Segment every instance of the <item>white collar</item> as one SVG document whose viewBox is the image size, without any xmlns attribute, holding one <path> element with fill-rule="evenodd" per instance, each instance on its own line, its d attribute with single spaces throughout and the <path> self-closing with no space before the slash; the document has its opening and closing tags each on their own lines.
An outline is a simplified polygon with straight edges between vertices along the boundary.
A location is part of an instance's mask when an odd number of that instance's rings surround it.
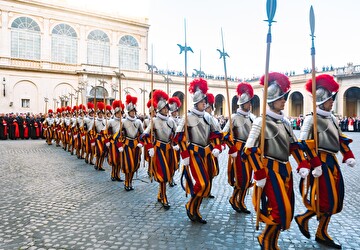
<svg viewBox="0 0 360 250">
<path fill-rule="evenodd" d="M 168 121 L 166 120 L 168 120 L 168 116 L 165 116 L 159 113 L 157 113 L 156 116 L 161 119 L 164 120 Z"/>
<path fill-rule="evenodd" d="M 323 110 L 318 107 L 316 109 L 316 113 L 322 116 L 326 117 L 330 117 L 331 115 L 331 111 L 327 111 Z"/>
<path fill-rule="evenodd" d="M 244 111 L 240 108 L 237 109 L 237 113 L 238 113 L 245 116 L 249 116 L 250 112 L 251 111 L 246 112 Z"/>
<path fill-rule="evenodd" d="M 132 118 L 131 116 L 127 115 L 127 119 L 131 121 L 135 121 L 136 119 L 136 117 Z"/>
<path fill-rule="evenodd" d="M 283 120 L 284 116 L 283 112 L 281 111 L 280 110 L 280 114 L 278 114 L 274 112 L 269 109 L 267 109 L 267 113 L 266 114 L 274 119 L 279 120 Z"/>
<path fill-rule="evenodd" d="M 194 108 L 193 109 L 192 107 L 191 112 L 201 117 L 203 117 L 205 112 L 206 111 L 200 111 Z"/>
</svg>

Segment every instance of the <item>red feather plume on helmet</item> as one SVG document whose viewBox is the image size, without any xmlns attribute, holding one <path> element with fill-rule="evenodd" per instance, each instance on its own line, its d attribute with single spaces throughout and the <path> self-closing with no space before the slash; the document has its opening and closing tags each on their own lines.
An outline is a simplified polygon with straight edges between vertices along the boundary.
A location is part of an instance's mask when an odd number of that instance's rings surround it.
<svg viewBox="0 0 360 250">
<path fill-rule="evenodd" d="M 206 96 L 207 96 L 207 100 L 209 104 L 209 105 L 213 105 L 215 101 L 215 98 L 213 94 L 209 93 L 207 93 Z"/>
<path fill-rule="evenodd" d="M 61 113 L 62 112 L 62 108 L 57 108 L 57 113 Z"/>
<path fill-rule="evenodd" d="M 327 74 L 323 74 L 316 77 L 316 89 L 320 88 L 321 87 L 328 90 L 331 93 L 337 92 L 339 89 L 339 84 L 335 81 L 333 76 Z M 306 82 L 305 87 L 305 88 L 308 92 L 312 93 L 312 79 L 310 79 Z"/>
<path fill-rule="evenodd" d="M 97 109 L 100 110 L 104 110 L 105 108 L 105 104 L 102 102 L 97 102 Z"/>
<path fill-rule="evenodd" d="M 289 78 L 285 75 L 281 73 L 275 72 L 271 72 L 270 74 L 269 72 L 268 82 L 270 87 L 270 83 L 276 81 L 276 82 L 284 93 L 286 93 L 290 88 L 290 83 Z M 265 77 L 265 75 L 263 75 L 260 80 L 260 85 L 264 85 Z"/>
<path fill-rule="evenodd" d="M 201 90 L 203 94 L 206 94 L 208 90 L 208 86 L 207 81 L 202 78 L 198 78 L 200 79 L 194 79 L 189 85 L 189 89 L 188 89 L 191 94 L 193 94 L 199 89 Z"/>
<path fill-rule="evenodd" d="M 50 109 L 49 108 L 48 113 L 53 113 L 53 111 L 54 110 Z"/>
<path fill-rule="evenodd" d="M 117 108 L 121 108 L 121 103 L 120 102 L 122 101 L 118 100 L 114 100 L 112 104 L 112 108 L 115 110 Z"/>
<path fill-rule="evenodd" d="M 106 109 L 107 111 L 111 111 L 112 110 L 112 106 L 110 105 L 106 105 Z"/>
<path fill-rule="evenodd" d="M 169 98 L 168 94 L 161 90 L 156 90 L 153 94 L 153 98 L 155 103 L 157 103 L 162 99 L 164 99 L 166 102 Z"/>
<path fill-rule="evenodd" d="M 127 95 L 126 98 L 126 104 L 128 104 L 132 103 L 134 106 L 137 102 L 137 97 L 132 97 L 131 95 Z"/>
<path fill-rule="evenodd" d="M 151 109 L 149 108 L 151 108 L 151 104 L 152 100 L 151 98 L 147 103 L 147 108 Z M 153 104 L 154 108 L 156 108 L 156 104 L 154 101 Z"/>
<path fill-rule="evenodd" d="M 171 104 L 176 103 L 176 106 L 179 108 L 181 106 L 181 102 L 179 98 L 177 96 L 173 96 L 175 97 L 172 97 L 168 99 L 168 103 Z"/>
<path fill-rule="evenodd" d="M 251 99 L 252 97 L 253 99 L 254 93 L 253 88 L 249 83 L 245 82 L 240 82 L 242 83 L 239 83 L 236 90 L 238 95 L 239 96 L 240 96 L 245 93 L 249 95 Z"/>
<path fill-rule="evenodd" d="M 66 111 L 71 112 L 72 108 L 69 106 L 67 106 L 66 109 Z"/>
<path fill-rule="evenodd" d="M 94 104 L 90 102 L 88 102 L 87 105 L 88 109 L 94 109 Z"/>
</svg>

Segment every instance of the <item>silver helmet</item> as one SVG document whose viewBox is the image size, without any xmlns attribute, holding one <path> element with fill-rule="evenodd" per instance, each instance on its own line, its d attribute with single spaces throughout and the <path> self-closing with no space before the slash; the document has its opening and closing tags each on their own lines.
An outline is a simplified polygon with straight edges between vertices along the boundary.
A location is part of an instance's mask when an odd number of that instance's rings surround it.
<svg viewBox="0 0 360 250">
<path fill-rule="evenodd" d="M 268 76 L 267 103 L 271 103 L 279 99 L 284 97 L 285 99 L 286 100 L 290 91 L 290 82 L 289 78 L 285 75 L 281 73 L 276 72 L 272 72 L 268 74 Z M 260 85 L 264 85 L 265 79 L 265 75 L 261 77 L 260 81 Z"/>
<path fill-rule="evenodd" d="M 240 105 L 244 104 L 248 102 L 252 99 L 254 95 L 253 91 L 253 87 L 248 83 L 246 82 L 242 82 L 240 83 L 239 83 L 236 89 L 238 97 L 238 101 L 237 104 Z"/>
<path fill-rule="evenodd" d="M 194 79 L 191 83 L 190 81 L 189 91 L 192 95 L 192 102 L 194 106 L 198 103 L 206 98 L 206 94 L 208 89 L 207 81 L 201 78 L 197 78 L 199 79 Z"/>
<path fill-rule="evenodd" d="M 327 74 L 324 74 L 316 76 L 316 105 L 320 105 L 322 104 L 331 98 L 335 100 L 339 88 L 339 84 L 335 81 L 333 76 Z M 309 79 L 305 85 L 305 89 L 311 94 L 312 94 L 312 79 Z"/>
</svg>

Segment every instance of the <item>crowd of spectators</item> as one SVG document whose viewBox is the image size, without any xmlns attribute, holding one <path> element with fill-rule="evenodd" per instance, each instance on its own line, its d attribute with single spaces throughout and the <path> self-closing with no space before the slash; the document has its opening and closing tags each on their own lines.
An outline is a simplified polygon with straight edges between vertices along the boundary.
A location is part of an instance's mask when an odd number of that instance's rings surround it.
<svg viewBox="0 0 360 250">
<path fill-rule="evenodd" d="M 20 113 L 10 113 L 8 114 L 0 114 L 0 139 L 3 140 L 9 139 L 13 140 L 22 139 L 36 139 L 43 138 L 42 124 L 45 118 L 44 114 Z"/>
</svg>

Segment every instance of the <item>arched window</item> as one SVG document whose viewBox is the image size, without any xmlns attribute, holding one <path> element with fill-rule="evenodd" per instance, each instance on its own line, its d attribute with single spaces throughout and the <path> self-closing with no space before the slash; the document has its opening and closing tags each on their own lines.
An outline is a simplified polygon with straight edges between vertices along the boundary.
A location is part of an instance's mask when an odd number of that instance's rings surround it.
<svg viewBox="0 0 360 250">
<path fill-rule="evenodd" d="M 52 61 L 57 62 L 76 64 L 77 60 L 77 35 L 74 29 L 70 26 L 66 24 L 58 24 L 53 28 L 52 33 L 52 50 L 51 48 L 52 56 Z"/>
<path fill-rule="evenodd" d="M 134 37 L 128 35 L 121 37 L 119 44 L 119 64 L 121 69 L 138 70 L 139 68 L 139 47 L 138 43 Z"/>
<path fill-rule="evenodd" d="M 88 36 L 88 48 L 87 50 L 88 64 L 100 65 L 105 66 L 109 66 L 110 62 L 110 41 L 107 35 L 107 34 L 100 30 L 93 30 Z"/>
<path fill-rule="evenodd" d="M 28 17 L 19 17 L 12 22 L 11 29 L 11 56 L 17 58 L 31 59 L 40 60 L 41 50 L 40 51 L 41 45 L 41 39 L 40 28 L 38 24 L 32 19 Z"/>
</svg>

